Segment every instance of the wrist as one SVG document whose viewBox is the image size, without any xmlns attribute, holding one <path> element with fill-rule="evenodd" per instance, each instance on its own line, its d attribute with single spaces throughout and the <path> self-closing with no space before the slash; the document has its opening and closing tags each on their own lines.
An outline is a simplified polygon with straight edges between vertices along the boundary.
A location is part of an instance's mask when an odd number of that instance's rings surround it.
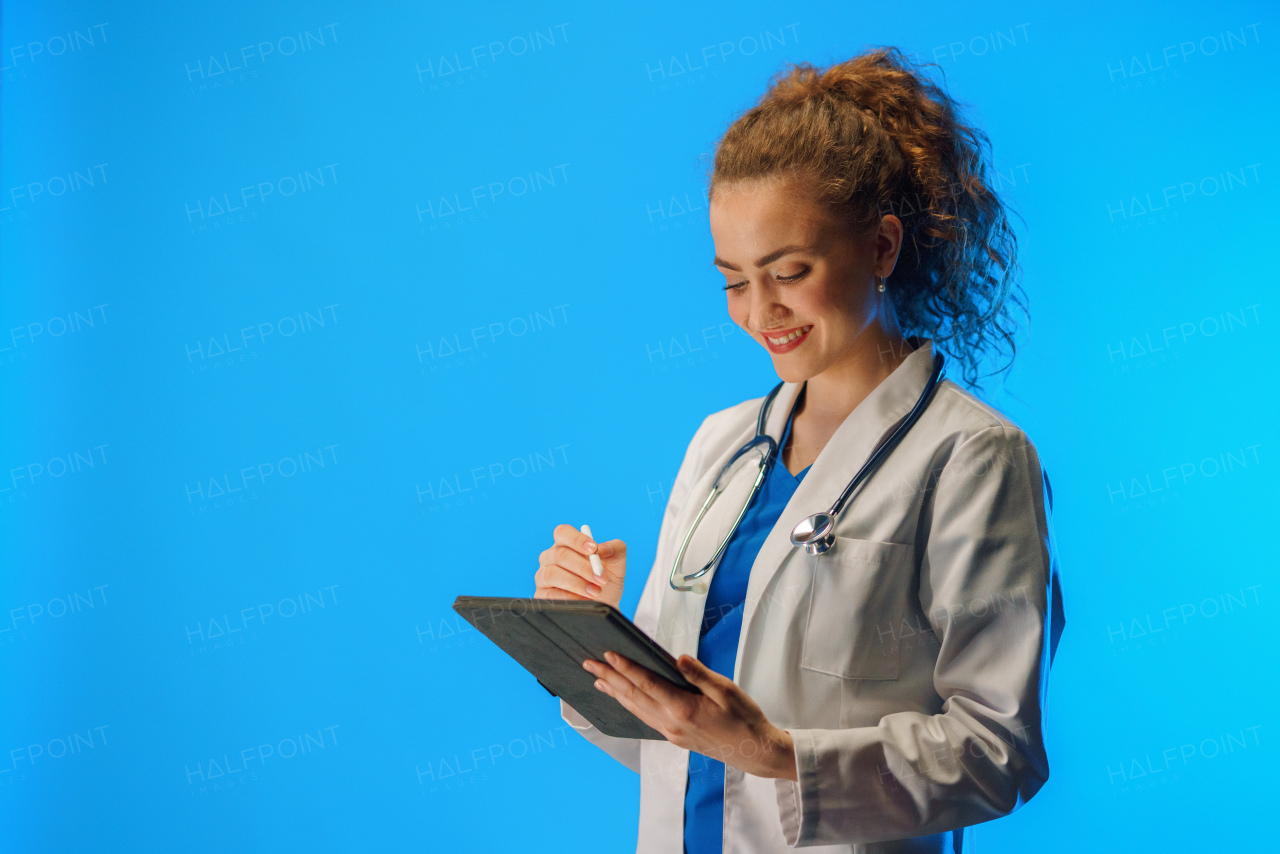
<svg viewBox="0 0 1280 854">
<path fill-rule="evenodd" d="M 794 742 L 792 735 L 786 730 L 774 727 L 774 732 L 770 740 L 772 757 L 770 765 L 772 773 L 771 777 L 790 780 L 794 782 L 798 780 Z"/>
</svg>

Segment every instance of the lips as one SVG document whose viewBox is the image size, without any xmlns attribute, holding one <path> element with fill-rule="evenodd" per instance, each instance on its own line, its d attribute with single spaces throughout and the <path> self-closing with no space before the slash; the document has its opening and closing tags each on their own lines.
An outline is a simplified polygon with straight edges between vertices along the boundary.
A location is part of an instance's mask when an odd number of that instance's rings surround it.
<svg viewBox="0 0 1280 854">
<path fill-rule="evenodd" d="M 778 354 L 789 352 L 797 347 L 806 339 L 809 333 L 813 328 L 812 324 L 788 329 L 766 331 L 761 333 L 768 349 L 773 353 Z"/>
</svg>

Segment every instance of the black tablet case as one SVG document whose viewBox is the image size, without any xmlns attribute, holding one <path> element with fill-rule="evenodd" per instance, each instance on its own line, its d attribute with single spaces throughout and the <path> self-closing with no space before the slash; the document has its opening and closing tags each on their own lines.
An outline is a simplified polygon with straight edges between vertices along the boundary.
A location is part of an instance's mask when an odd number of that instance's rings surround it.
<svg viewBox="0 0 1280 854">
<path fill-rule="evenodd" d="M 610 650 L 647 668 L 686 690 L 700 693 L 680 672 L 673 657 L 611 605 L 596 602 L 516 598 L 458 596 L 452 608 L 531 673 L 552 695 L 561 698 L 605 734 L 610 736 L 662 740 L 662 736 L 609 696 L 594 687 L 595 677 L 581 666 L 586 659 L 604 661 L 603 653 Z"/>
</svg>

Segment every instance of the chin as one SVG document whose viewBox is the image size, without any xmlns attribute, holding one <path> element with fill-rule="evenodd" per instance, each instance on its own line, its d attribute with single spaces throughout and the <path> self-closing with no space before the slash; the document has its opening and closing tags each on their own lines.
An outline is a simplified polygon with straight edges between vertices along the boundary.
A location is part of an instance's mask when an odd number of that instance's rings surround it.
<svg viewBox="0 0 1280 854">
<path fill-rule="evenodd" d="M 817 372 L 807 361 L 794 360 L 783 356 L 779 357 L 775 356 L 772 361 L 776 373 L 781 380 L 788 383 L 801 383 L 815 376 Z"/>
</svg>

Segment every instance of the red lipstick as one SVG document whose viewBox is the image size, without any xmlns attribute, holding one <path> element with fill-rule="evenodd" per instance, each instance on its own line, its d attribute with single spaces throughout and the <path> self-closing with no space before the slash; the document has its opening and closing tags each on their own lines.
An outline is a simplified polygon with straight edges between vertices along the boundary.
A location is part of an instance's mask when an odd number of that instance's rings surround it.
<svg viewBox="0 0 1280 854">
<path fill-rule="evenodd" d="M 760 331 L 766 346 L 772 354 L 783 354 L 798 348 L 812 330 L 813 325 L 802 326 L 785 329 Z"/>
</svg>

